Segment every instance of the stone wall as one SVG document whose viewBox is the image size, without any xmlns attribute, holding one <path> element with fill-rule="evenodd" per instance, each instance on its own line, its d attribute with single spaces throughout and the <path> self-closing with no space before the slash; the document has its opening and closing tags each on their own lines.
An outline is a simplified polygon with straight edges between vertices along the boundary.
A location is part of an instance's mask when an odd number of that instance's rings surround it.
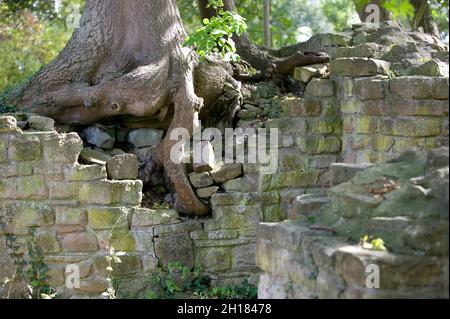
<svg viewBox="0 0 450 319">
<path fill-rule="evenodd" d="M 279 128 L 278 168 L 274 174 L 261 174 L 258 165 L 248 164 L 215 165 L 206 170 L 191 169 L 190 181 L 202 199 L 212 207 L 212 219 L 183 219 L 173 210 L 141 208 L 142 182 L 134 179 L 137 163 L 121 171 L 126 164 L 124 151 L 112 149 L 129 141 L 140 161 L 162 137 L 163 131 L 147 130 L 117 135 L 115 139 L 96 127 L 87 128 L 81 134 L 89 146 L 95 145 L 97 149 L 83 148 L 83 142 L 76 133 L 57 133 L 52 120 L 38 116 L 16 114 L 0 118 L 0 278 L 13 276 L 16 265 L 30 260 L 27 239 L 37 242 L 48 266 L 49 282 L 64 297 L 97 297 L 106 289 L 106 242 L 127 254 L 114 274 L 131 296 L 142 296 L 150 283 L 144 278 L 159 267 L 178 261 L 187 266 L 198 266 L 218 284 L 239 282 L 247 278 L 256 283 L 261 269 L 260 297 L 345 297 L 408 296 L 404 287 L 418 287 L 412 292 L 432 296 L 444 296 L 440 282 L 445 264 L 440 258 L 448 252 L 426 254 L 427 258 L 417 257 L 425 250 L 418 249 L 403 259 L 383 252 L 368 251 L 353 245 L 364 232 L 385 237 L 401 256 L 408 235 L 393 243 L 395 231 L 406 223 L 401 212 L 394 216 L 377 216 L 367 213 L 367 220 L 354 217 L 374 207 L 372 197 L 360 204 L 361 194 L 350 191 L 338 192 L 328 189 L 352 178 L 358 172 L 371 166 L 366 163 L 377 163 L 391 159 L 414 147 L 427 150 L 448 145 L 448 48 L 426 35 L 404 31 L 389 22 L 377 30 L 362 24 L 343 34 L 318 34 L 302 45 L 302 50 L 325 50 L 334 58 L 330 64 L 296 69 L 292 78 L 280 86 L 287 86 L 294 94 L 283 95 L 277 80 L 243 86 L 244 104 L 238 115 L 240 128 Z M 375 259 L 388 270 L 396 289 L 376 295 L 380 292 L 362 289 L 360 268 Z M 81 287 L 75 290 L 65 289 L 65 266 L 77 263 L 82 278 Z M 431 242 L 429 232 L 413 228 L 426 220 L 414 217 L 410 232 L 418 234 L 412 243 Z M 421 273 L 414 282 L 416 269 L 433 269 L 428 277 Z M 93 162 L 97 165 L 81 165 L 79 159 Z M 396 230 L 392 233 L 383 233 L 379 227 Z M 20 295 L 26 289 L 18 284 L 16 291 Z M 107 170 L 107 162 L 114 162 L 114 169 Z M 440 217 L 448 225 L 448 212 Z M 288 218 L 298 223 L 278 223 Z M 98 150 L 107 149 L 111 152 L 106 156 Z M 332 211 L 320 212 L 331 205 Z M 400 271 L 406 275 L 394 279 Z M 327 229 L 310 227 L 316 224 Z M 371 228 L 364 228 L 367 221 Z"/>
<path fill-rule="evenodd" d="M 337 176 L 333 179 L 345 182 L 330 189 L 327 199 L 310 197 L 302 199 L 297 211 L 298 220 L 279 223 L 262 223 L 257 228 L 257 264 L 263 271 L 259 285 L 259 298 L 449 298 L 449 264 L 448 157 L 448 147 L 427 153 L 421 152 L 409 152 L 388 163 L 367 167 L 339 165 L 332 170 Z M 358 241 L 367 235 L 383 239 L 387 252 L 368 243 Z M 375 272 L 378 276 L 377 281 L 368 276 Z"/>
</svg>

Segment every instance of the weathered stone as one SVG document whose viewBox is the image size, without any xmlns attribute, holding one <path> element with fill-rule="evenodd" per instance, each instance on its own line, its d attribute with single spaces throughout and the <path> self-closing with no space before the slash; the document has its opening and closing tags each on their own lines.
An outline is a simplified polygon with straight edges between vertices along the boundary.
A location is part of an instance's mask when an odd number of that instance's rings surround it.
<svg viewBox="0 0 450 319">
<path fill-rule="evenodd" d="M 148 129 L 140 129 L 132 131 L 128 135 L 128 142 L 138 148 L 157 146 L 162 140 L 164 132 L 162 130 Z"/>
<path fill-rule="evenodd" d="M 41 143 L 38 137 L 30 135 L 24 135 L 18 136 L 14 136 L 10 141 L 9 154 L 9 158 L 13 161 L 36 161 L 41 159 L 42 155 Z"/>
<path fill-rule="evenodd" d="M 306 96 L 321 97 L 329 97 L 334 95 L 334 82 L 330 80 L 326 79 L 314 79 L 309 82 L 309 83 L 306 88 L 305 94 Z"/>
<path fill-rule="evenodd" d="M 351 76 L 355 77 L 362 76 L 371 76 L 379 74 L 383 75 L 387 75 L 390 67 L 390 63 L 385 61 L 375 59 L 361 58 L 342 58 L 338 59 L 332 60 L 330 68 L 332 75 L 345 76 Z"/>
<path fill-rule="evenodd" d="M 114 135 L 111 135 L 109 131 L 106 129 L 100 126 L 92 126 L 92 127 L 85 128 L 84 133 L 86 137 L 86 141 L 90 144 L 103 149 L 111 149 L 113 148 L 115 143 L 115 139 Z"/>
<path fill-rule="evenodd" d="M 394 100 L 392 103 L 392 110 L 394 114 L 401 115 L 413 116 L 417 115 L 422 116 L 448 116 L 449 112 L 449 100 L 419 100 L 401 99 L 399 100 Z"/>
<path fill-rule="evenodd" d="M 80 189 L 80 201 L 90 204 L 108 205 L 120 203 L 126 205 L 139 205 L 142 200 L 142 190 L 143 186 L 142 181 L 135 180 L 137 181 L 102 181 L 87 183 L 83 183 Z"/>
<path fill-rule="evenodd" d="M 280 102 L 282 108 L 285 113 L 292 116 L 318 116 L 322 109 L 320 100 L 307 99 L 299 98 L 287 98 Z"/>
<path fill-rule="evenodd" d="M 214 194 L 218 192 L 219 188 L 218 186 L 210 186 L 212 187 L 201 188 L 196 191 L 198 197 L 201 198 L 209 198 Z"/>
<path fill-rule="evenodd" d="M 76 233 L 70 233 L 65 235 L 62 240 L 62 247 L 65 252 L 93 252 L 99 249 L 97 242 L 97 238 L 92 233 L 84 232 L 80 232 Z"/>
<path fill-rule="evenodd" d="M 136 251 L 136 240 L 134 236 L 135 233 L 130 231 L 126 228 L 122 228 L 120 226 L 113 229 L 103 230 L 99 230 L 95 232 L 98 236 L 98 243 L 101 249 L 107 249 L 112 246 L 117 251 L 128 252 L 132 252 Z"/>
<path fill-rule="evenodd" d="M 61 182 L 57 181 L 59 182 L 48 182 L 49 188 L 49 195 L 51 199 L 74 199 L 78 197 L 80 187 L 79 183 L 75 182 Z"/>
<path fill-rule="evenodd" d="M 361 100 L 374 99 L 384 99 L 385 95 L 385 88 L 388 82 L 387 80 L 382 80 L 375 78 L 361 78 L 359 79 L 355 79 L 355 88 L 356 94 Z"/>
<path fill-rule="evenodd" d="M 38 116 L 29 116 L 28 121 L 29 125 L 32 130 L 43 131 L 53 131 L 55 128 L 55 121 L 52 119 L 46 117 Z"/>
<path fill-rule="evenodd" d="M 107 161 L 112 157 L 107 154 L 103 152 L 89 148 L 85 148 L 81 151 L 80 155 L 80 159 L 84 162 L 88 164 L 91 164 L 106 165 Z"/>
<path fill-rule="evenodd" d="M 242 174 L 242 165 L 239 163 L 232 163 L 228 164 L 222 163 L 214 166 L 214 168 L 210 173 L 214 181 L 219 184 L 238 177 Z"/>
<path fill-rule="evenodd" d="M 342 120 L 337 117 L 329 117 L 325 118 L 321 117 L 322 118 L 315 118 L 307 120 L 308 131 L 312 134 L 324 135 L 331 134 L 341 134 L 342 130 Z"/>
<path fill-rule="evenodd" d="M 331 136 L 323 137 L 304 137 L 306 138 L 301 137 L 297 139 L 297 143 L 301 151 L 305 153 L 312 154 L 335 153 L 340 152 L 341 148 L 341 140 L 337 137 Z"/>
<path fill-rule="evenodd" d="M 15 117 L 11 116 L 0 116 L 0 133 L 7 133 L 17 131 L 17 121 Z"/>
<path fill-rule="evenodd" d="M 415 118 L 413 119 L 405 119 L 399 120 L 394 122 L 392 134 L 398 136 L 405 136 L 422 137 L 435 136 L 440 134 L 441 130 L 441 120 L 434 118 L 429 119 L 427 118 Z"/>
<path fill-rule="evenodd" d="M 304 194 L 306 195 L 297 196 L 291 205 L 289 209 L 289 219 L 295 219 L 299 216 L 308 216 L 318 211 L 324 205 L 329 203 L 329 199 L 325 196 L 321 196 L 313 194 Z"/>
<path fill-rule="evenodd" d="M 107 175 L 105 166 L 101 165 L 83 165 L 75 164 L 65 168 L 65 179 L 68 181 L 89 181 L 106 179 Z"/>
<path fill-rule="evenodd" d="M 377 58 L 381 56 L 383 51 L 385 51 L 384 47 L 375 43 L 362 43 L 353 47 L 338 47 L 336 50 L 336 58 L 349 58 L 353 57 L 368 58 Z M 358 38 L 357 41 L 358 43 Z"/>
<path fill-rule="evenodd" d="M 445 100 L 449 98 L 449 78 L 438 78 L 418 76 L 409 76 L 407 77 L 398 77 L 390 80 L 390 91 L 394 94 L 398 95 L 402 97 L 416 99 L 441 99 Z"/>
<path fill-rule="evenodd" d="M 196 263 L 203 269 L 207 269 L 208 272 L 223 272 L 229 270 L 231 267 L 231 253 L 229 249 L 222 247 L 209 247 L 207 248 L 203 248 L 196 251 L 196 257 L 195 255 Z"/>
<path fill-rule="evenodd" d="M 417 75 L 435 77 L 449 77 L 449 65 L 446 63 L 435 60 L 430 60 L 420 65 L 415 67 L 410 71 L 410 75 Z"/>
<path fill-rule="evenodd" d="M 139 163 L 137 157 L 132 154 L 127 154 L 125 155 L 119 155 L 115 156 L 108 160 L 106 166 L 109 178 L 117 180 L 133 180 L 137 178 L 138 174 Z"/>
<path fill-rule="evenodd" d="M 195 220 L 186 220 L 188 221 L 184 221 L 167 225 L 161 225 L 157 227 L 154 228 L 154 236 L 157 237 L 169 236 L 174 234 L 185 233 L 189 233 L 196 230 L 202 229 L 202 226 L 200 222 Z"/>
<path fill-rule="evenodd" d="M 206 141 L 202 141 L 194 145 L 193 161 L 193 165 L 194 171 L 198 173 L 205 172 L 209 172 L 213 170 L 215 163 L 215 155 L 213 147 L 211 143 Z"/>
<path fill-rule="evenodd" d="M 77 162 L 80 152 L 82 151 L 83 143 L 80 137 L 76 133 L 60 134 L 53 132 L 39 134 L 41 141 L 45 158 L 48 163 L 52 163 L 73 164 Z"/>
<path fill-rule="evenodd" d="M 28 176 L 20 177 L 16 178 L 17 192 L 16 198 L 28 199 L 36 197 L 45 198 L 48 196 L 48 189 L 45 182 L 45 178 L 43 176 L 36 175 L 32 176 Z"/>
<path fill-rule="evenodd" d="M 296 67 L 294 70 L 294 79 L 295 79 L 304 83 L 308 83 L 312 78 L 316 77 L 320 77 L 324 76 L 327 72 L 328 68 L 325 64 L 313 64 L 315 65 L 310 65 L 303 67 Z"/>
<path fill-rule="evenodd" d="M 157 255 L 162 267 L 167 267 L 169 263 L 180 262 L 184 266 L 189 268 L 193 267 L 195 263 L 194 256 L 194 251 L 192 241 L 188 234 L 177 234 L 172 236 L 155 238 L 155 247 L 156 257 Z"/>
<path fill-rule="evenodd" d="M 0 139 L 0 164 L 2 164 L 6 162 L 7 160 L 7 149 L 6 144 L 7 146 L 7 141 Z"/>
<path fill-rule="evenodd" d="M 57 253 L 61 251 L 61 247 L 59 242 L 55 231 L 45 230 L 39 230 L 35 235 L 36 242 L 38 247 L 42 250 L 42 253 L 47 254 L 52 254 Z"/>
<path fill-rule="evenodd" d="M 106 208 L 108 207 L 100 208 L 98 207 L 88 208 L 89 222 L 89 226 L 94 230 L 108 229 L 117 228 L 128 228 L 128 216 L 129 212 L 124 208 Z"/>
<path fill-rule="evenodd" d="M 227 192 L 253 192 L 258 190 L 258 182 L 259 184 L 258 176 L 252 175 L 244 175 L 243 177 L 231 180 L 228 181 L 222 184 L 222 188 Z"/>
<path fill-rule="evenodd" d="M 357 172 L 364 170 L 373 166 L 373 164 L 354 164 L 338 163 L 334 163 L 330 165 L 331 179 L 330 177 L 332 186 L 335 186 L 351 180 L 355 176 Z"/>
<path fill-rule="evenodd" d="M 82 230 L 85 225 L 87 225 L 87 214 L 85 209 L 66 207 L 60 206 L 55 209 L 55 224 L 58 228 L 59 231 L 63 230 L 63 232 L 67 232 L 70 230 Z"/>
<path fill-rule="evenodd" d="M 36 227 L 52 225 L 54 220 L 53 212 L 50 208 L 46 206 L 30 205 L 19 205 L 17 206 L 11 206 L 10 210 L 11 209 L 14 213 L 14 226 L 18 228 Z"/>
<path fill-rule="evenodd" d="M 204 172 L 200 173 L 193 173 L 189 174 L 189 179 L 192 185 L 197 188 L 202 188 L 206 187 L 211 186 L 214 182 L 209 173 L 207 172 Z"/>
<path fill-rule="evenodd" d="M 172 223 L 179 222 L 179 214 L 174 210 L 161 210 L 139 209 L 135 209 L 132 218 L 132 228 L 138 227 L 142 227 L 153 226 Z"/>
</svg>

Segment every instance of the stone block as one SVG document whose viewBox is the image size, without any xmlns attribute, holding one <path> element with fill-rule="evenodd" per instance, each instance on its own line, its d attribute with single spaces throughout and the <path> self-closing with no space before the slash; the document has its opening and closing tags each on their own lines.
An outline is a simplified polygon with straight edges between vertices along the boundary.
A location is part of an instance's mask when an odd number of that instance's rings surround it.
<svg viewBox="0 0 450 319">
<path fill-rule="evenodd" d="M 324 135 L 331 134 L 341 134 L 342 130 L 342 122 L 341 118 L 335 117 L 320 117 L 322 118 L 309 119 L 307 120 L 308 130 L 310 134 Z"/>
<path fill-rule="evenodd" d="M 371 76 L 380 74 L 383 75 L 387 75 L 390 68 L 390 63 L 385 61 L 375 59 L 363 58 L 339 58 L 331 61 L 330 71 L 332 75 L 343 76 L 361 77 L 362 76 Z"/>
<path fill-rule="evenodd" d="M 158 258 L 162 267 L 166 268 L 169 263 L 176 262 L 180 262 L 184 266 L 191 268 L 195 265 L 193 242 L 187 233 L 183 233 L 170 236 L 164 237 L 155 238 L 154 242 L 155 244 L 155 251 Z"/>
<path fill-rule="evenodd" d="M 201 173 L 192 173 L 188 176 L 191 183 L 194 187 L 199 188 L 203 188 L 211 186 L 214 182 L 212 178 L 208 172 L 203 172 Z"/>
<path fill-rule="evenodd" d="M 129 132 L 127 141 L 133 145 L 138 148 L 157 146 L 162 140 L 164 132 L 162 130 L 150 129 L 140 129 Z"/>
<path fill-rule="evenodd" d="M 392 134 L 396 136 L 426 137 L 435 136 L 440 134 L 441 130 L 441 122 L 442 120 L 434 118 L 414 118 L 412 119 L 399 119 L 393 123 L 393 130 Z"/>
<path fill-rule="evenodd" d="M 330 136 L 318 136 L 316 137 L 313 136 L 309 137 L 301 137 L 297 139 L 297 144 L 303 153 L 314 154 L 333 153 L 337 153 L 341 151 L 341 141 L 338 137 Z"/>
<path fill-rule="evenodd" d="M 195 144 L 193 152 L 193 167 L 195 172 L 198 173 L 205 172 L 209 172 L 213 170 L 215 165 L 215 155 L 213 147 L 211 143 L 207 141 L 203 141 Z"/>
<path fill-rule="evenodd" d="M 388 81 L 375 78 L 360 78 L 355 80 L 355 88 L 356 94 L 361 100 L 384 99 L 385 97 L 385 88 L 388 84 Z"/>
<path fill-rule="evenodd" d="M 17 162 L 28 161 L 39 161 L 42 157 L 42 153 L 41 144 L 39 138 L 35 136 L 27 134 L 23 134 L 11 138 L 9 146 L 9 156 L 10 160 Z"/>
<path fill-rule="evenodd" d="M 248 174 L 236 179 L 230 180 L 222 184 L 222 188 L 227 192 L 253 192 L 258 191 L 259 176 L 257 175 L 248 175 Z"/>
<path fill-rule="evenodd" d="M 78 231 L 83 230 L 86 225 L 88 221 L 87 214 L 85 209 L 60 206 L 55 208 L 55 224 L 59 232 L 65 232 Z"/>
<path fill-rule="evenodd" d="M 83 148 L 80 154 L 80 158 L 84 163 L 91 164 L 106 165 L 107 161 L 111 158 L 111 156 L 101 151 L 90 148 Z"/>
<path fill-rule="evenodd" d="M 449 112 L 449 100 L 419 100 L 401 99 L 392 101 L 392 109 L 393 113 L 398 115 L 413 116 L 448 116 Z"/>
<path fill-rule="evenodd" d="M 54 182 L 50 181 L 49 183 L 48 181 L 49 189 L 49 195 L 51 199 L 77 199 L 79 194 L 80 187 L 79 183 L 75 182 Z"/>
<path fill-rule="evenodd" d="M 390 80 L 390 90 L 392 93 L 405 98 L 420 99 L 438 99 L 447 100 L 449 97 L 449 78 L 441 78 L 418 76 L 409 76 L 407 77 L 398 77 Z"/>
<path fill-rule="evenodd" d="M 280 103 L 283 110 L 287 115 L 292 116 L 316 116 L 320 115 L 322 109 L 320 100 L 309 99 L 301 98 L 286 98 L 288 99 L 283 99 Z"/>
<path fill-rule="evenodd" d="M 332 186 L 335 186 L 351 180 L 356 174 L 356 173 L 367 169 L 373 166 L 373 164 L 357 164 L 337 163 L 333 163 L 330 167 L 331 176 L 330 178 Z"/>
<path fill-rule="evenodd" d="M 6 133 L 13 132 L 17 131 L 17 121 L 15 117 L 9 116 L 0 116 L 0 133 Z"/>
<path fill-rule="evenodd" d="M 306 88 L 305 94 L 306 96 L 321 97 L 330 97 L 334 95 L 335 91 L 334 86 L 334 82 L 330 80 L 326 79 L 314 79 L 310 82 L 309 82 Z"/>
<path fill-rule="evenodd" d="M 83 147 L 83 143 L 81 139 L 77 133 L 59 134 L 55 132 L 50 132 L 39 135 L 41 140 L 42 145 L 45 158 L 48 163 L 52 163 L 73 164 L 77 162 L 80 153 Z"/>
<path fill-rule="evenodd" d="M 93 230 L 97 230 L 119 228 L 123 228 L 128 229 L 129 224 L 128 221 L 128 210 L 124 208 L 92 207 L 88 209 L 89 221 L 89 225 Z"/>
<path fill-rule="evenodd" d="M 48 189 L 43 176 L 37 175 L 31 176 L 16 177 L 17 194 L 14 198 L 30 199 L 31 198 L 48 198 Z"/>
<path fill-rule="evenodd" d="M 214 168 L 210 173 L 214 181 L 219 184 L 238 177 L 242 174 L 242 164 L 238 163 L 232 163 L 228 164 L 222 163 L 214 166 Z"/>
<path fill-rule="evenodd" d="M 212 187 L 201 188 L 196 190 L 197 196 L 200 198 L 210 198 L 211 196 L 219 191 L 219 187 L 217 186 L 210 186 Z"/>
<path fill-rule="evenodd" d="M 327 65 L 323 64 L 312 64 L 314 65 L 310 65 L 302 67 L 296 67 L 294 70 L 294 79 L 298 81 L 300 81 L 304 83 L 308 83 L 312 78 L 325 76 L 328 70 L 328 69 Z"/>
<path fill-rule="evenodd" d="M 59 253 L 61 250 L 61 246 L 58 240 L 58 239 L 57 235 L 55 231 L 45 230 L 39 230 L 35 235 L 36 242 L 38 247 L 42 250 L 42 253 L 47 254 L 52 254 Z"/>
<path fill-rule="evenodd" d="M 214 273 L 220 272 L 224 272 L 230 270 L 231 266 L 231 262 L 232 258 L 230 249 L 222 247 L 208 247 L 206 248 L 202 248 L 197 250 L 195 257 L 197 265 L 206 271 Z"/>
<path fill-rule="evenodd" d="M 136 156 L 132 154 L 126 154 L 120 155 L 115 156 L 108 160 L 106 166 L 109 178 L 117 180 L 133 180 L 137 178 L 138 174 L 139 164 L 138 160 Z"/>
<path fill-rule="evenodd" d="M 69 252 L 67 253 L 76 252 L 93 252 L 98 251 L 99 247 L 98 245 L 96 236 L 91 233 L 87 232 L 78 232 L 74 233 L 70 233 L 65 235 L 62 240 L 61 244 L 64 252 Z"/>
<path fill-rule="evenodd" d="M 92 126 L 84 129 L 85 138 L 88 143 L 94 146 L 104 149 L 111 149 L 114 147 L 115 141 L 114 131 L 110 131 L 100 126 Z"/>
<path fill-rule="evenodd" d="M 90 181 L 106 179 L 107 177 L 106 168 L 102 165 L 82 165 L 77 164 L 71 165 L 66 167 L 64 171 L 66 181 Z"/>
<path fill-rule="evenodd" d="M 53 131 L 55 128 L 55 122 L 53 119 L 45 117 L 39 116 L 29 116 L 28 121 L 29 125 L 32 130 L 41 131 Z"/>
<path fill-rule="evenodd" d="M 172 223 L 179 222 L 179 214 L 174 210 L 154 210 L 139 208 L 134 210 L 132 217 L 132 226 L 133 228 L 153 226 Z"/>
</svg>

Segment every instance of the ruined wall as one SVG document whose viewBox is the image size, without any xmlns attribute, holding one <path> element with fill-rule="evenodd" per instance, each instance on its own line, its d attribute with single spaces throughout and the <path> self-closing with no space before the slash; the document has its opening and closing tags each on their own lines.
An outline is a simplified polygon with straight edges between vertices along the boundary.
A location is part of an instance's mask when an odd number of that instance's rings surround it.
<svg viewBox="0 0 450 319">
<path fill-rule="evenodd" d="M 404 32 L 395 25 L 388 24 L 377 30 L 358 25 L 346 34 L 318 34 L 302 45 L 304 50 L 326 50 L 333 58 L 331 64 L 297 69 L 287 85 L 297 94 L 283 95 L 276 80 L 243 87 L 244 104 L 238 115 L 240 128 L 279 128 L 278 168 L 274 174 L 261 174 L 257 164 L 227 164 L 204 171 L 191 169 L 190 181 L 200 197 L 211 205 L 212 217 L 207 219 L 183 219 L 173 210 L 140 208 L 142 197 L 142 183 L 134 179 L 138 173 L 108 174 L 105 165 L 116 150 L 93 166 L 78 163 L 80 153 L 83 160 L 100 155 L 97 149 L 83 148 L 83 142 L 76 133 L 63 134 L 55 131 L 53 121 L 42 117 L 17 114 L 0 118 L 0 277 L 11 277 L 19 264 L 29 262 L 27 239 L 37 241 L 49 271 L 48 283 L 65 297 L 98 296 L 106 289 L 106 240 L 116 249 L 127 253 L 114 274 L 131 296 L 142 296 L 150 284 L 144 275 L 177 260 L 187 266 L 198 266 L 218 283 L 235 283 L 247 278 L 256 283 L 261 269 L 260 297 L 362 297 L 379 295 L 361 288 L 361 268 L 374 258 L 386 268 L 396 286 L 379 296 L 408 296 L 403 287 L 420 287 L 413 291 L 428 296 L 442 296 L 442 269 L 448 268 L 441 258 L 448 250 L 424 258 L 413 256 L 398 259 L 386 253 L 367 251 L 353 245 L 363 231 L 390 239 L 393 234 L 382 234 L 378 225 L 396 230 L 406 224 L 402 214 L 374 219 L 370 229 L 362 228 L 358 214 L 343 216 L 342 211 L 356 212 L 343 204 L 350 202 L 355 209 L 368 210 L 366 205 L 351 200 L 357 195 L 327 197 L 328 188 L 349 180 L 356 172 L 370 166 L 349 164 L 376 163 L 390 159 L 411 148 L 432 149 L 448 144 L 448 49 L 424 35 Z M 67 264 L 78 264 L 82 276 L 81 288 L 74 290 L 66 290 L 64 269 Z M 162 132 L 146 132 L 141 139 L 145 144 L 136 143 L 135 155 L 151 151 L 151 145 L 162 137 Z M 310 227 L 316 223 L 336 228 L 346 238 L 353 238 L 351 243 Z M 429 233 L 417 229 L 416 243 L 431 241 Z M 92 138 L 100 149 L 112 139 L 107 136 L 99 141 L 86 132 L 85 141 Z M 330 200 L 336 204 L 333 213 L 315 214 L 330 204 Z M 421 274 L 415 283 L 416 268 L 432 270 L 429 277 Z M 275 223 L 288 218 L 307 224 Z M 448 210 L 440 218 L 448 225 Z M 398 252 L 402 252 L 403 242 L 397 242 Z M 19 285 L 15 291 L 21 293 L 26 289 Z M 125 163 L 117 160 L 119 172 Z M 393 278 L 403 272 L 405 277 Z M 87 129 L 98 133 L 99 128 Z M 128 136 L 121 133 L 121 141 Z"/>
</svg>

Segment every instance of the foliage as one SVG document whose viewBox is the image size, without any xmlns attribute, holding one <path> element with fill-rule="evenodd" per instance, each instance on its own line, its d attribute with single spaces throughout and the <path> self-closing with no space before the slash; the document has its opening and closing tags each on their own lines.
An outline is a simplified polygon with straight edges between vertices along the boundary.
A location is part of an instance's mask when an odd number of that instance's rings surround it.
<svg viewBox="0 0 450 319">
<path fill-rule="evenodd" d="M 188 295 L 193 298 L 210 299 L 257 299 L 257 288 L 249 284 L 247 280 L 241 285 L 232 285 L 220 287 L 211 287 L 211 278 L 206 275 L 202 275 L 199 267 L 192 270 L 178 262 L 168 264 L 166 271 L 159 269 L 156 275 L 161 293 L 156 290 L 149 290 L 147 293 L 147 299 L 171 299 L 176 298 L 178 294 Z"/>
<path fill-rule="evenodd" d="M 384 240 L 380 238 L 374 238 L 370 241 L 368 240 L 370 240 L 368 235 L 365 235 L 362 239 L 361 237 L 360 245 L 364 248 L 374 250 L 382 251 L 386 251 L 387 249 L 385 246 Z"/>
<path fill-rule="evenodd" d="M 45 263 L 43 254 L 41 249 L 37 242 L 34 228 L 30 228 L 30 239 L 27 240 L 28 256 L 29 256 L 28 267 L 26 271 L 26 275 L 31 298 L 36 299 L 53 299 L 56 295 L 54 289 L 49 286 L 46 282 L 48 278 L 47 272 L 49 267 Z"/>
<path fill-rule="evenodd" d="M 62 7 L 58 12 L 54 11 L 49 11 L 53 1 L 37 1 L 7 1 L 9 2 L 1 1 L 0 6 L 0 17 L 2 21 L 0 25 L 0 63 L 1 67 L 0 76 L 0 92 L 17 85 L 27 78 L 33 75 L 43 66 L 49 63 L 63 48 L 72 34 L 73 30 L 66 27 L 65 22 L 68 7 Z M 67 0 L 62 2 L 68 6 L 74 3 L 81 3 L 81 0 Z M 30 5 L 31 2 L 36 4 Z"/>
<path fill-rule="evenodd" d="M 107 276 L 108 287 L 106 291 L 102 293 L 102 297 L 109 299 L 116 299 L 116 289 L 114 283 L 113 277 L 112 275 L 114 270 L 113 265 L 114 264 L 118 264 L 122 263 L 121 257 L 125 255 L 125 252 L 116 252 L 112 245 L 109 249 L 109 255 L 106 256 L 107 266 L 106 268 Z"/>
<path fill-rule="evenodd" d="M 185 44 L 194 48 L 199 55 L 203 57 L 212 54 L 220 54 L 225 61 L 238 61 L 240 57 L 236 52 L 236 47 L 232 38 L 235 33 L 238 36 L 242 35 L 246 30 L 247 26 L 244 19 L 237 13 L 223 10 L 223 2 L 220 0 L 209 0 L 209 7 L 212 7 L 218 10 L 218 16 L 203 20 L 203 27 L 201 27 L 194 32 L 186 39 Z"/>
<path fill-rule="evenodd" d="M 208 291 L 204 292 L 201 296 L 202 298 L 223 299 L 257 299 L 257 287 L 250 284 L 247 279 L 240 285 L 229 285 L 221 287 L 216 287 L 212 288 Z"/>
<path fill-rule="evenodd" d="M 333 26 L 335 31 L 341 31 L 350 26 L 351 24 L 356 22 L 357 16 L 356 10 L 354 4 L 353 0 L 320 0 L 321 8 L 328 22 Z"/>
</svg>

